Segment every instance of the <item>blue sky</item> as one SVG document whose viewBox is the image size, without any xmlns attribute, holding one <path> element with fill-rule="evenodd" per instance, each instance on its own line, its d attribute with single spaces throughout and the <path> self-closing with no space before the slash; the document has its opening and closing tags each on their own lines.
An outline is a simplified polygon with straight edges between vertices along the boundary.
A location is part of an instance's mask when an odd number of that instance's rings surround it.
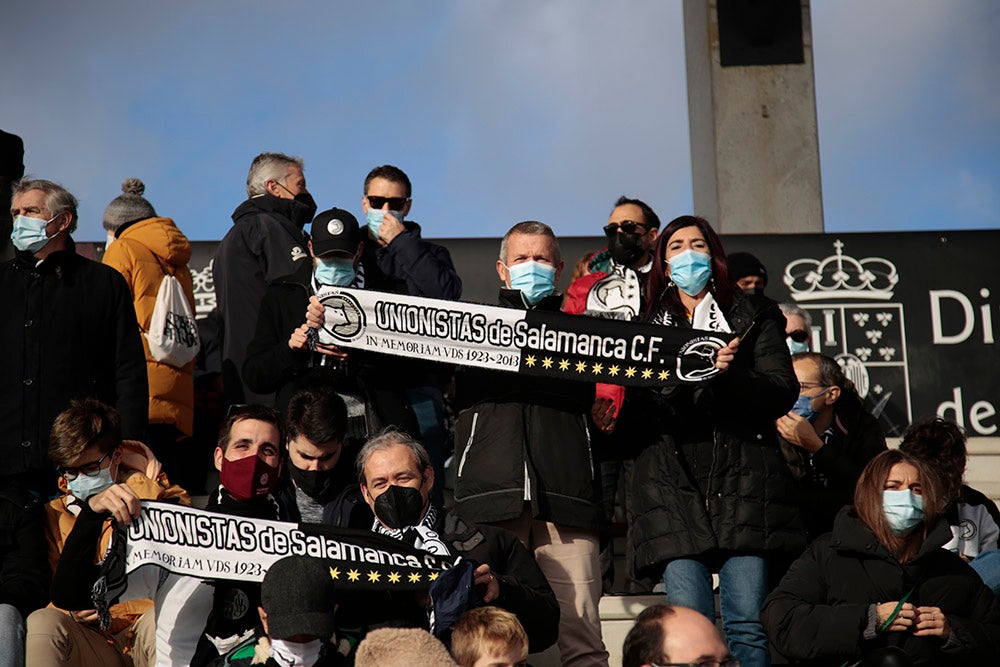
<svg viewBox="0 0 1000 667">
<path fill-rule="evenodd" d="M 7 2 L 0 15 L 9 32 L 1 47 L 6 95 L 0 96 L 0 128 L 24 137 L 28 173 L 62 182 L 82 200 L 78 240 L 102 240 L 101 215 L 127 176 L 144 179 L 149 201 L 195 240 L 220 239 L 231 225 L 230 213 L 245 197 L 245 175 L 253 155 L 266 149 L 304 156 L 308 185 L 322 208 L 339 205 L 360 215 L 361 182 L 372 165 L 394 163 L 406 170 L 415 184 L 412 217 L 433 237 L 499 236 L 514 222 L 531 218 L 549 222 L 561 236 L 598 234 L 614 199 L 623 193 L 644 198 L 665 220 L 692 210 L 682 16 L 680 0 L 546 0 L 441 0 L 430 2 L 257 2 L 231 0 L 152 2 Z M 1000 5 L 994 0 L 819 0 L 811 4 L 825 222 L 827 231 L 859 231 L 1000 228 L 1000 24 Z"/>
</svg>

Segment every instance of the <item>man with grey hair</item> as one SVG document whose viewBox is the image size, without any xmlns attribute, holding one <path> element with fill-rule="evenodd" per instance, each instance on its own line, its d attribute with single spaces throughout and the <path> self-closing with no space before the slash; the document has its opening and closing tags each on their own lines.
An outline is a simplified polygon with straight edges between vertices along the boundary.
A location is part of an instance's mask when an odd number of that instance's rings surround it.
<svg viewBox="0 0 1000 667">
<path fill-rule="evenodd" d="M 248 199 L 238 206 L 232 215 L 234 225 L 221 242 L 212 261 L 216 303 L 222 322 L 222 346 L 224 397 L 227 404 L 254 402 L 270 405 L 274 397 L 254 393 L 245 388 L 240 372 L 255 329 L 259 307 L 268 283 L 294 273 L 301 263 L 308 261 L 307 238 L 303 228 L 314 217 L 317 207 L 306 186 L 302 159 L 278 153 L 261 153 L 252 162 L 247 179 Z"/>
<path fill-rule="evenodd" d="M 780 303 L 779 307 L 786 319 L 786 343 L 792 356 L 803 353 L 812 351 L 811 343 L 812 335 L 810 313 L 794 303 Z"/>
<path fill-rule="evenodd" d="M 476 603 L 496 605 L 515 614 L 523 624 L 533 653 L 541 651 L 555 642 L 558 630 L 559 609 L 551 588 L 532 556 L 509 531 L 468 522 L 456 514 L 442 510 L 432 503 L 430 494 L 434 483 L 434 470 L 427 452 L 421 444 L 402 431 L 386 430 L 368 441 L 359 452 L 356 460 L 361 500 L 371 511 L 375 517 L 370 529 L 438 555 L 462 556 L 478 564 L 473 573 L 475 590 L 471 593 Z M 396 593 L 382 595 L 366 592 L 358 597 L 346 596 L 339 600 L 338 616 L 346 627 L 368 628 L 389 625 L 401 627 L 426 627 L 426 608 L 417 599 Z M 343 526 L 357 523 L 349 512 L 339 511 Z"/>
<path fill-rule="evenodd" d="M 122 431 L 128 439 L 142 439 L 146 428 L 148 391 L 145 359 L 131 294 L 123 277 L 116 270 L 78 255 L 71 235 L 78 222 L 76 198 L 63 187 L 49 180 L 22 180 L 14 185 L 11 208 L 15 257 L 0 266 L 0 349 L 5 354 L 0 390 L 0 454 L 5 466 L 4 475 L 17 475 L 45 497 L 54 489 L 55 477 L 47 457 L 49 432 L 56 416 L 75 398 L 92 397 L 117 407 L 122 417 Z"/>
<path fill-rule="evenodd" d="M 605 523 L 587 424 L 594 393 L 593 385 L 561 379 L 537 378 L 480 369 L 462 369 L 456 377 L 456 408 L 460 410 L 455 429 L 457 471 L 455 492 L 456 510 L 462 515 L 512 531 L 533 554 L 553 588 L 560 607 L 559 648 L 563 666 L 608 665 L 608 655 L 603 644 L 598 606 L 603 589 L 599 556 L 599 532 Z M 563 267 L 558 242 L 551 228 L 538 221 L 524 221 L 513 226 L 502 239 L 496 270 L 501 282 L 500 305 L 512 308 L 559 312 L 562 300 L 555 287 Z"/>
</svg>

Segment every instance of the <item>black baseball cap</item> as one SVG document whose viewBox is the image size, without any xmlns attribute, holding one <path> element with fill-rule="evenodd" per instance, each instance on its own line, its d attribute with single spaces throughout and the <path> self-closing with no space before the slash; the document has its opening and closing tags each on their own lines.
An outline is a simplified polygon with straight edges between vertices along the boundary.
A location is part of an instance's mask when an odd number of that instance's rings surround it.
<svg viewBox="0 0 1000 667">
<path fill-rule="evenodd" d="M 312 222 L 310 239 L 311 238 L 313 255 L 318 257 L 331 253 L 339 253 L 350 256 L 355 254 L 362 239 L 359 224 L 354 215 L 344 209 L 332 208 L 317 215 Z"/>
<path fill-rule="evenodd" d="M 261 605 L 267 615 L 268 633 L 273 639 L 284 639 L 297 635 L 309 635 L 325 639 L 331 638 L 336 628 L 334 611 L 335 605 L 335 585 L 329 572 L 329 567 L 322 559 L 305 556 L 287 556 L 273 563 L 266 574 L 261 585 Z"/>
</svg>

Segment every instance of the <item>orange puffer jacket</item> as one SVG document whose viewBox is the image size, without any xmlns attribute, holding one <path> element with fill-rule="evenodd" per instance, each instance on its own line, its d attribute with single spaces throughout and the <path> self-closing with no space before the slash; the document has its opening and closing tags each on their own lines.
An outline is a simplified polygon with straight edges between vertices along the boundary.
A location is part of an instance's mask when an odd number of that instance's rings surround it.
<svg viewBox="0 0 1000 667">
<path fill-rule="evenodd" d="M 187 264 L 191 255 L 191 244 L 170 218 L 148 218 L 127 226 L 105 252 L 103 263 L 117 269 L 125 278 L 130 288 L 140 329 L 144 333 L 148 331 L 160 284 L 166 271 L 173 274 L 179 281 L 194 311 L 193 281 Z M 142 339 L 146 358 L 149 388 L 149 423 L 172 424 L 186 436 L 192 435 L 194 394 L 193 379 L 194 360 L 180 368 L 156 361 L 150 353 L 147 341 L 143 335 Z"/>
<path fill-rule="evenodd" d="M 171 484 L 165 473 L 156 474 L 156 480 L 145 476 L 151 462 L 156 462 L 142 445 L 127 440 L 122 446 L 123 452 L 128 454 L 128 459 L 124 458 L 117 476 L 118 480 L 124 480 L 140 499 L 157 500 L 177 499 L 181 505 L 191 505 L 190 495 L 183 488 Z M 76 498 L 67 493 L 65 480 L 60 476 L 59 485 L 65 494 L 51 501 L 45 506 L 46 520 L 46 538 L 51 571 L 55 572 L 64 544 L 76 521 L 79 510 Z M 111 605 L 112 624 L 105 634 L 112 636 L 131 626 L 139 617 L 153 605 L 150 599 L 135 599 Z M 94 562 L 102 561 L 107 552 L 112 532 L 112 519 L 105 521 Z M 98 629 L 96 623 L 92 627 Z"/>
</svg>

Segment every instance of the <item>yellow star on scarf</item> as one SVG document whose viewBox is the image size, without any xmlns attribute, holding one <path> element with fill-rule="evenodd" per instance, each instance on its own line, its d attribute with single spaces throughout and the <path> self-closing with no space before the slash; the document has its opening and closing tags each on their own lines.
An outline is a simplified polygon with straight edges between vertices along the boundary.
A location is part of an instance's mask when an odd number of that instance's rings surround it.
<svg viewBox="0 0 1000 667">
<path fill-rule="evenodd" d="M 625 369 L 625 374 L 627 378 L 633 378 L 636 374 L 636 369 L 633 367 L 629 367 Z"/>
<path fill-rule="evenodd" d="M 652 375 L 653 371 L 652 370 L 647 368 L 642 371 L 641 375 L 642 379 L 650 379 Z"/>
<path fill-rule="evenodd" d="M 368 573 L 368 578 L 369 582 L 378 582 L 381 576 L 378 572 L 373 570 Z"/>
<path fill-rule="evenodd" d="M 663 370 L 661 370 L 658 375 L 658 380 L 662 381 L 667 379 L 669 375 L 669 371 Z"/>
<path fill-rule="evenodd" d="M 420 581 L 422 576 L 418 573 L 409 573 L 408 578 L 410 583 L 416 583 Z"/>
<path fill-rule="evenodd" d="M 432 572 L 428 574 L 428 580 L 430 581 L 434 581 L 438 578 L 439 574 L 438 572 Z"/>
<path fill-rule="evenodd" d="M 567 360 L 564 359 L 559 361 L 559 370 L 561 371 L 567 371 L 571 363 Z"/>
<path fill-rule="evenodd" d="M 339 580 L 340 572 L 338 568 L 330 568 L 329 570 L 331 578 L 335 580 Z"/>
<path fill-rule="evenodd" d="M 536 357 L 532 355 L 530 355 L 525 358 L 525 364 L 530 367 L 534 366 L 536 362 Z"/>
<path fill-rule="evenodd" d="M 610 367 L 609 367 L 608 371 L 609 375 L 613 376 L 617 376 L 619 372 L 619 366 L 615 365 L 614 365 Z"/>
<path fill-rule="evenodd" d="M 542 362 L 543 368 L 547 369 L 551 368 L 553 364 L 553 360 L 551 358 L 547 357 L 542 360 Z"/>
<path fill-rule="evenodd" d="M 360 571 L 352 569 L 347 573 L 350 581 L 358 581 L 360 577 Z"/>
<path fill-rule="evenodd" d="M 587 366 L 586 362 L 577 362 L 576 367 L 576 372 L 581 373 L 585 372 L 587 367 Z"/>
<path fill-rule="evenodd" d="M 393 572 L 388 575 L 389 582 L 394 584 L 399 582 L 401 580 L 401 576 L 397 572 Z"/>
<path fill-rule="evenodd" d="M 600 374 L 603 369 L 603 365 L 599 363 L 594 363 L 592 368 L 592 372 L 595 374 Z"/>
</svg>

